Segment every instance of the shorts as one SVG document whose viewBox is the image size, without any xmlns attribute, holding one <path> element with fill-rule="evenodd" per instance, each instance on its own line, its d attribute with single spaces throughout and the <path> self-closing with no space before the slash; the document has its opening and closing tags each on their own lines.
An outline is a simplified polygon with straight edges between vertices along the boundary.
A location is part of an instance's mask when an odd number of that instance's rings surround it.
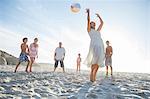
<svg viewBox="0 0 150 99">
<path fill-rule="evenodd" d="M 19 57 L 19 62 L 25 62 L 29 61 L 28 57 L 26 53 L 21 53 Z"/>
<path fill-rule="evenodd" d="M 105 66 L 112 66 L 112 58 L 110 57 L 106 57 L 105 62 Z"/>
<path fill-rule="evenodd" d="M 57 67 L 59 62 L 60 62 L 61 67 L 64 67 L 64 62 L 60 60 L 55 60 L 55 64 L 54 67 L 56 68 Z"/>
</svg>

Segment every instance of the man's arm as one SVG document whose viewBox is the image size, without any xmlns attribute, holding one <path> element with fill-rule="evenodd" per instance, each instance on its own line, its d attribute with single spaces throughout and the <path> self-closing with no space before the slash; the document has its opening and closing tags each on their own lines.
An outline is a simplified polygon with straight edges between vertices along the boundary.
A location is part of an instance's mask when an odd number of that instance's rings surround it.
<svg viewBox="0 0 150 99">
<path fill-rule="evenodd" d="M 113 51 L 112 46 L 111 48 L 110 46 L 111 51 L 110 52 L 111 57 L 113 53 Z"/>
<path fill-rule="evenodd" d="M 54 54 L 54 60 L 56 60 L 56 51 Z"/>
<path fill-rule="evenodd" d="M 23 44 L 20 45 L 21 51 L 23 51 Z"/>
<path fill-rule="evenodd" d="M 64 54 L 64 58 L 63 59 L 65 58 L 65 52 Z"/>
<path fill-rule="evenodd" d="M 64 48 L 64 55 L 63 59 L 64 61 L 66 51 L 65 50 Z"/>
<path fill-rule="evenodd" d="M 28 51 L 27 49 L 28 53 L 27 51 L 28 55 L 30 51 L 28 45 L 27 46 Z"/>
<path fill-rule="evenodd" d="M 56 60 L 56 53 L 57 47 L 55 50 L 54 56 L 54 60 Z"/>
</svg>

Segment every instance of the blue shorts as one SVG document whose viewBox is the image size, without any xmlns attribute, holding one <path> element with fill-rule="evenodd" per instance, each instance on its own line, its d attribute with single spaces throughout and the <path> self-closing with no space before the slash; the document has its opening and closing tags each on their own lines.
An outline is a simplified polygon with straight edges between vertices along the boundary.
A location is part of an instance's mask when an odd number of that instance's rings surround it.
<svg viewBox="0 0 150 99">
<path fill-rule="evenodd" d="M 28 57 L 26 53 L 21 53 L 19 57 L 19 62 L 24 62 L 29 61 Z"/>
</svg>

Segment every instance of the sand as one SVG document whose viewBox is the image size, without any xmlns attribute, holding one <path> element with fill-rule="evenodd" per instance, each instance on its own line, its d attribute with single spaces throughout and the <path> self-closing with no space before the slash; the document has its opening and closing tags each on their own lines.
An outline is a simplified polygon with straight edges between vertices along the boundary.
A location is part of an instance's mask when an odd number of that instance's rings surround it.
<svg viewBox="0 0 150 99">
<path fill-rule="evenodd" d="M 34 67 L 33 72 L 34 73 L 28 73 L 24 72 L 25 66 L 20 66 L 18 72 L 13 74 L 14 66 L 0 66 L 0 99 L 150 99 L 150 74 L 127 73 L 114 73 L 114 77 L 105 77 L 104 72 L 99 71 L 97 77 L 97 81 L 94 83 L 89 82 L 89 71 L 81 71 L 80 73 L 76 73 L 75 70 L 68 69 L 67 68 L 66 73 L 62 73 L 60 68 L 55 72 L 53 72 L 53 68 L 50 66 Z"/>
</svg>

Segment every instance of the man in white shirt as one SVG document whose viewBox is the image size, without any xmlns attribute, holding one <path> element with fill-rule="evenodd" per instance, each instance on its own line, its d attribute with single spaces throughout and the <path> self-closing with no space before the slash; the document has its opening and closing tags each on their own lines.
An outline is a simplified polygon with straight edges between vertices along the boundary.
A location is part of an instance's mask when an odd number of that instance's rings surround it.
<svg viewBox="0 0 150 99">
<path fill-rule="evenodd" d="M 60 64 L 63 70 L 63 72 L 65 72 L 64 67 L 64 61 L 63 63 L 65 56 L 65 50 L 63 46 L 62 48 L 62 42 L 59 42 L 59 48 L 58 46 L 55 50 L 54 58 L 55 62 L 54 67 L 54 73 L 57 67 L 59 62 L 60 62 Z"/>
</svg>

